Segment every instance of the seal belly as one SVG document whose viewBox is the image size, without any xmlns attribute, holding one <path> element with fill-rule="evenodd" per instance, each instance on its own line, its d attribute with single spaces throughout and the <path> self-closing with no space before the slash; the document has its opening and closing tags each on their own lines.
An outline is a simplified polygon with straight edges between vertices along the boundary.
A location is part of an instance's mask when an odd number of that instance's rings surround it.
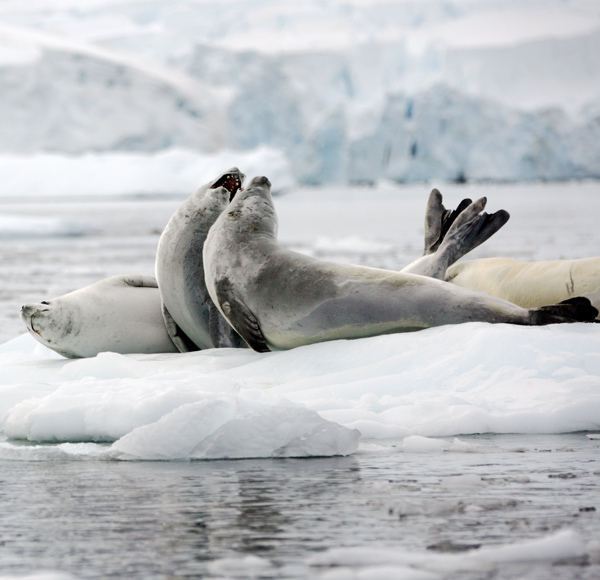
<svg viewBox="0 0 600 580">
<path fill-rule="evenodd" d="M 294 261 L 296 268 L 291 263 L 287 268 L 280 260 L 262 274 L 268 281 L 269 293 L 263 293 L 263 299 L 254 305 L 267 344 L 273 349 L 286 349 L 305 344 L 343 338 L 357 338 L 381 334 L 419 330 L 430 326 L 426 300 L 411 301 L 411 296 L 423 297 L 423 278 L 374 269 L 313 260 L 309 257 L 296 255 Z"/>
</svg>

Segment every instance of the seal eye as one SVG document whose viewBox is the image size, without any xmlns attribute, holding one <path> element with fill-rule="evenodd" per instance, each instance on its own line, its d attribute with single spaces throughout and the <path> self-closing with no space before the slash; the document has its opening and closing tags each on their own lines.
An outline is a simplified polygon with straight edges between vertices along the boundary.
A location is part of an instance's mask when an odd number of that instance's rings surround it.
<svg viewBox="0 0 600 580">
<path fill-rule="evenodd" d="M 45 301 L 41 301 L 41 304 L 45 305 L 49 305 L 49 302 Z"/>
<path fill-rule="evenodd" d="M 211 188 L 211 189 L 215 189 L 219 187 L 223 187 L 227 189 L 230 193 L 230 197 L 229 201 L 232 201 L 236 194 L 241 188 L 241 182 L 238 176 L 234 174 L 226 174 L 219 178 Z"/>
</svg>

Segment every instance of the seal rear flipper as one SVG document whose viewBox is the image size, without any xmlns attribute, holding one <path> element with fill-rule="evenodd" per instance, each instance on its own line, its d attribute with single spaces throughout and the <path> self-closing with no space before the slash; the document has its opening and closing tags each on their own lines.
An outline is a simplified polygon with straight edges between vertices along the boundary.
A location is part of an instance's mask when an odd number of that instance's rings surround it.
<svg viewBox="0 0 600 580">
<path fill-rule="evenodd" d="M 540 307 L 530 311 L 530 317 L 532 325 L 544 325 L 556 323 L 585 322 L 597 322 L 598 311 L 587 298 L 581 297 L 574 297 L 566 300 L 554 305 Z"/>
<path fill-rule="evenodd" d="M 425 219 L 425 236 L 424 255 L 435 253 L 444 239 L 447 233 L 459 215 L 472 203 L 471 199 L 463 199 L 455 210 L 447 210 L 442 203 L 442 195 L 437 189 L 433 189 L 430 194 L 426 210 Z"/>
<path fill-rule="evenodd" d="M 491 237 L 505 225 L 510 217 L 509 213 L 503 209 L 491 214 L 481 213 L 486 203 L 486 198 L 481 198 L 467 207 L 456 219 L 446 234 L 438 251 L 444 254 L 445 267 L 447 268 Z"/>
<path fill-rule="evenodd" d="M 437 190 L 433 190 L 427 210 L 425 244 L 426 254 L 402 269 L 402 272 L 421 275 L 446 281 L 446 273 L 448 268 L 462 257 L 485 241 L 500 229 L 508 220 L 510 216 L 505 210 L 500 210 L 492 214 L 488 214 L 483 211 L 487 202 L 486 198 L 481 198 L 474 203 L 467 199 L 462 200 L 457 209 L 452 212 L 443 209 L 441 202 L 441 195 Z M 443 238 L 440 242 L 432 243 L 432 234 L 434 230 L 439 231 Z M 427 230 L 427 222 L 432 220 L 436 222 L 431 231 Z M 434 247 L 435 251 L 427 254 L 427 250 Z"/>
<path fill-rule="evenodd" d="M 201 350 L 183 331 L 176 323 L 163 303 L 162 308 L 162 312 L 163 318 L 167 332 L 171 340 L 179 351 L 180 352 L 192 352 Z"/>
</svg>

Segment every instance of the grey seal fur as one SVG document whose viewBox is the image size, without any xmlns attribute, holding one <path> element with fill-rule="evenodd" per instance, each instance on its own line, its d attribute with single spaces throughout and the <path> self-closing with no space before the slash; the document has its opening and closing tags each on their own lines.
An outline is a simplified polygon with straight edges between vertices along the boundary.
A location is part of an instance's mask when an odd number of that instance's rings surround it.
<svg viewBox="0 0 600 580">
<path fill-rule="evenodd" d="M 205 240 L 210 228 L 241 187 L 245 176 L 239 169 L 234 167 L 202 186 L 175 211 L 162 234 L 158 245 L 155 271 L 162 299 L 162 309 L 166 327 L 173 341 L 181 352 L 218 347 L 248 347 L 221 315 L 206 290 L 202 253 Z"/>
<path fill-rule="evenodd" d="M 43 345 L 68 358 L 94 357 L 101 352 L 109 351 L 124 354 L 144 354 L 178 352 L 167 333 L 160 310 L 161 297 L 156 281 L 152 276 L 136 275 L 118 275 L 100 281 L 75 291 L 53 299 L 23 306 L 21 310 L 21 317 L 31 335 Z"/>
<path fill-rule="evenodd" d="M 212 227 L 204 245 L 204 260 L 207 290 L 223 315 L 253 349 L 264 352 L 273 349 L 288 349 L 303 345 L 338 339 L 347 339 L 410 331 L 443 325 L 475 321 L 532 325 L 593 320 L 599 312 L 585 299 L 574 299 L 566 303 L 533 310 L 524 309 L 513 304 L 484 294 L 470 291 L 437 279 L 406 273 L 338 263 L 322 260 L 285 249 L 277 243 L 277 218 L 270 192 L 270 181 L 265 177 L 253 178 L 248 188 L 236 196 Z"/>
</svg>

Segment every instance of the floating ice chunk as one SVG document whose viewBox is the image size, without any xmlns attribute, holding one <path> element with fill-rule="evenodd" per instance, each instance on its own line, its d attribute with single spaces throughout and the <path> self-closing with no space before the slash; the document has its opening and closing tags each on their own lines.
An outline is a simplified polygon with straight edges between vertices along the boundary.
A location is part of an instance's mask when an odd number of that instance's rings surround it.
<svg viewBox="0 0 600 580">
<path fill-rule="evenodd" d="M 406 567 L 419 571 L 443 574 L 470 571 L 490 572 L 497 564 L 509 562 L 544 561 L 552 562 L 585 555 L 587 549 L 581 537 L 574 530 L 562 530 L 546 537 L 532 540 L 521 540 L 514 544 L 474 549 L 459 553 L 441 554 L 430 551 L 405 551 L 397 549 L 378 549 L 359 547 L 331 549 L 311 557 L 307 562 L 312 567 L 343 566 L 348 578 L 369 578 L 372 570 L 376 567 L 382 566 L 398 568 L 400 579 Z"/>
<path fill-rule="evenodd" d="M 239 558 L 225 558 L 212 561 L 208 565 L 208 569 L 211 575 L 241 578 L 254 577 L 265 575 L 271 576 L 274 568 L 272 563 L 264 558 L 253 555 L 249 555 Z"/>
<path fill-rule="evenodd" d="M 319 576 L 319 580 L 442 580 L 442 577 L 438 574 L 415 569 L 410 567 L 396 566 L 382 566 L 368 567 L 356 572 L 344 568 L 330 571 Z"/>
<path fill-rule="evenodd" d="M 224 423 L 231 420 L 235 415 L 236 409 L 235 400 L 210 399 L 184 405 L 165 415 L 157 422 L 137 428 L 114 443 L 111 449 L 111 455 L 116 458 L 123 459 L 165 460 L 176 459 L 187 459 L 198 444 Z"/>
<path fill-rule="evenodd" d="M 144 379 L 127 378 L 102 380 L 86 377 L 54 387 L 46 396 L 39 398 L 28 398 L 13 407 L 8 413 L 5 420 L 4 431 L 7 436 L 14 439 L 27 439 L 33 441 L 57 441 L 70 442 L 93 441 L 115 441 L 138 427 L 152 423 L 183 405 L 210 398 L 226 396 L 230 392 L 238 389 L 238 383 L 222 377 L 191 373 L 183 377 L 166 374 Z"/>
<path fill-rule="evenodd" d="M 197 446 L 191 454 L 194 458 L 300 457 L 317 456 L 348 455 L 357 450 L 360 435 L 358 431 L 349 429 L 323 419 L 315 412 L 300 408 L 281 407 L 277 408 L 271 407 L 230 421 Z"/>
<path fill-rule="evenodd" d="M 0 412 L 6 419 L 5 434 L 11 438 L 60 442 L 113 442 L 140 427 L 154 424 L 159 434 L 158 422 L 179 407 L 183 417 L 198 402 L 236 400 L 236 413 L 231 419 L 204 434 L 190 427 L 199 456 L 213 457 L 217 452 L 229 456 L 342 454 L 348 453 L 352 437 L 333 424 L 361 432 L 366 443 L 401 442 L 397 451 L 505 452 L 485 439 L 452 440 L 436 438 L 468 433 L 555 433 L 599 430 L 600 335 L 594 325 L 574 324 L 538 328 L 472 323 L 425 330 L 421 332 L 326 342 L 281 352 L 256 353 L 246 349 L 216 349 L 192 353 L 143 356 L 105 353 L 90 359 L 68 360 L 36 351 L 36 342 L 26 334 L 0 347 Z M 162 444 L 167 457 L 184 456 L 196 447 L 180 447 L 165 428 Z M 288 433 L 277 417 L 281 408 L 287 408 L 292 422 Z M 308 411 L 316 414 L 307 419 L 304 430 L 294 430 Z M 153 454 L 138 440 L 140 457 Z M 555 373 L 562 368 L 579 369 L 577 374 Z M 240 433 L 257 433 L 249 444 Z M 315 416 L 328 425 L 321 432 Z M 264 422 L 271 431 L 254 424 Z M 174 430 L 183 427 L 173 419 Z M 264 418 L 253 419 L 255 412 Z"/>
<path fill-rule="evenodd" d="M 546 537 L 498 547 L 484 547 L 471 554 L 475 558 L 495 563 L 510 562 L 519 562 L 545 560 L 554 561 L 586 555 L 586 546 L 579 534 L 573 530 L 566 529 Z"/>
<path fill-rule="evenodd" d="M 424 437 L 415 435 L 413 436 L 406 437 L 403 441 L 402 447 L 405 452 L 418 453 L 443 451 L 450 448 L 451 444 L 444 440 Z"/>
<path fill-rule="evenodd" d="M 81 460 L 103 458 L 106 454 L 106 447 L 104 446 L 92 443 L 65 443 L 57 445 L 44 445 L 18 444 L 2 441 L 0 444 L 0 459 L 6 460 L 25 461 L 56 461 Z"/>
</svg>

